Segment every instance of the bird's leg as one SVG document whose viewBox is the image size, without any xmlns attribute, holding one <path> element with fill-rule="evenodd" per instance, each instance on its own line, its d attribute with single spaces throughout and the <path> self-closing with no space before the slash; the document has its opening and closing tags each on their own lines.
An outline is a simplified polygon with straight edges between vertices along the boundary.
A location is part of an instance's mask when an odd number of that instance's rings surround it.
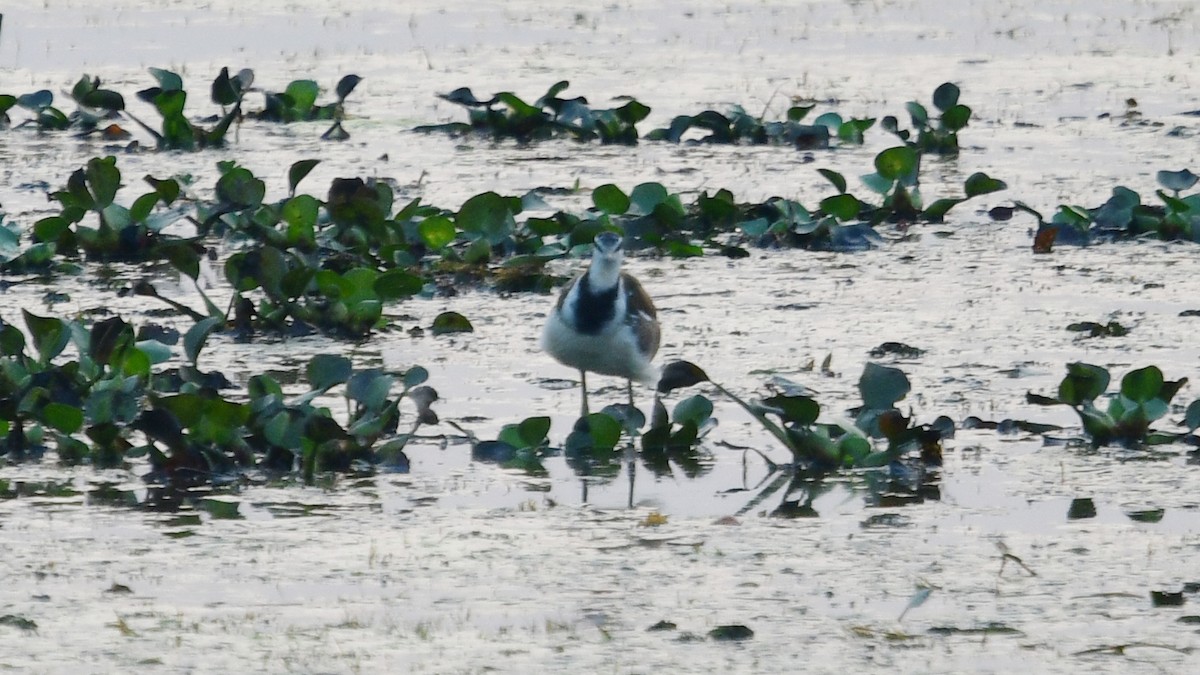
<svg viewBox="0 0 1200 675">
<path fill-rule="evenodd" d="M 632 385 L 632 381 L 627 379 L 627 386 L 628 400 L 630 408 L 634 408 L 634 397 Z"/>
<path fill-rule="evenodd" d="M 580 369 L 581 380 L 582 402 L 581 413 L 581 417 L 586 417 L 589 413 L 587 394 L 586 371 Z"/>
</svg>

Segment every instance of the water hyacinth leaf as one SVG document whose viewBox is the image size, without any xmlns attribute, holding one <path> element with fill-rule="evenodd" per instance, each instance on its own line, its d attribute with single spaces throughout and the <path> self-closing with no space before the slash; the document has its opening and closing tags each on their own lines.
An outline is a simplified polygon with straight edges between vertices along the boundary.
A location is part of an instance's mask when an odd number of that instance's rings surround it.
<svg viewBox="0 0 1200 675">
<path fill-rule="evenodd" d="M 88 161 L 85 172 L 87 180 L 96 208 L 103 209 L 112 204 L 120 185 L 120 173 L 116 166 L 116 157 L 108 156 L 104 158 L 93 158 Z"/>
<path fill-rule="evenodd" d="M 668 200 L 669 194 L 665 187 L 658 183 L 643 183 L 636 186 L 629 195 L 631 204 L 627 212 L 633 215 L 651 215 L 657 206 Z"/>
<path fill-rule="evenodd" d="M 510 210 L 510 202 L 495 192 L 489 191 L 469 198 L 461 207 L 456 217 L 457 225 L 462 231 L 486 238 L 491 244 L 498 244 L 510 236 L 514 226 L 513 214 Z"/>
<path fill-rule="evenodd" d="M 314 159 L 300 160 L 292 164 L 288 172 L 289 194 L 294 195 L 297 187 L 301 181 L 310 174 L 313 169 L 320 163 L 320 160 Z"/>
<path fill-rule="evenodd" d="M 344 101 L 362 80 L 363 78 L 355 74 L 349 74 L 342 77 L 337 84 L 335 90 L 339 102 Z"/>
<path fill-rule="evenodd" d="M 885 177 L 874 171 L 873 173 L 861 175 L 860 180 L 871 190 L 881 195 L 887 195 L 896 185 L 896 181 Z"/>
<path fill-rule="evenodd" d="M 279 382 L 269 375 L 259 374 L 250 377 L 246 387 L 252 402 L 269 396 L 282 397 L 283 393 L 282 387 Z"/>
<path fill-rule="evenodd" d="M 850 194 L 841 194 L 823 199 L 820 203 L 820 207 L 823 212 L 841 221 L 845 221 L 852 220 L 857 217 L 862 207 L 862 203 L 857 198 Z"/>
<path fill-rule="evenodd" d="M 146 339 L 137 341 L 134 345 L 137 351 L 146 356 L 149 360 L 150 365 L 155 365 L 167 362 L 173 358 L 172 350 L 170 346 L 156 339 Z"/>
<path fill-rule="evenodd" d="M 152 186 L 164 204 L 169 206 L 177 199 L 180 193 L 180 186 L 178 181 L 174 179 L 157 179 L 150 175 L 146 175 L 143 179 L 146 183 Z"/>
<path fill-rule="evenodd" d="M 288 243 L 312 242 L 319 215 L 320 203 L 315 197 L 307 194 L 302 194 L 289 198 L 283 205 L 279 215 L 288 226 Z"/>
<path fill-rule="evenodd" d="M 1131 371 L 1122 378 L 1121 387 L 1121 395 L 1139 403 L 1143 403 L 1157 397 L 1164 384 L 1164 378 L 1160 369 L 1154 365 Z"/>
<path fill-rule="evenodd" d="M 816 422 L 820 413 L 820 406 L 815 400 L 808 396 L 796 395 L 776 395 L 764 400 L 763 404 L 780 411 L 780 416 L 788 423 L 800 426 L 807 426 Z"/>
<path fill-rule="evenodd" d="M 964 184 L 965 193 L 968 198 L 984 195 L 1007 189 L 1007 185 L 1004 181 L 992 178 L 983 172 L 976 172 L 967 178 Z"/>
<path fill-rule="evenodd" d="M 666 253 L 672 257 L 677 258 L 699 257 L 703 255 L 703 248 L 698 245 L 686 242 L 675 240 L 670 240 L 661 245 Z"/>
<path fill-rule="evenodd" d="M 967 126 L 972 113 L 971 109 L 967 106 L 959 104 L 952 107 L 944 112 L 942 118 L 943 125 L 951 131 L 958 131 Z"/>
<path fill-rule="evenodd" d="M 429 375 L 428 370 L 421 366 L 414 366 L 406 371 L 403 376 L 403 382 L 405 389 L 410 389 L 422 384 L 428 380 Z"/>
<path fill-rule="evenodd" d="M 662 394 L 668 393 L 674 390 L 689 387 L 702 382 L 708 382 L 709 378 L 703 369 L 688 361 L 679 360 L 668 363 L 663 367 L 657 387 L 657 391 Z"/>
<path fill-rule="evenodd" d="M 264 182 L 256 177 L 248 170 L 242 167 L 232 166 L 218 180 L 216 186 L 216 195 L 222 202 L 241 208 L 249 208 L 261 205 L 266 193 L 266 187 Z"/>
<path fill-rule="evenodd" d="M 844 194 L 847 189 L 847 182 L 842 174 L 832 170 L 821 168 L 823 169 L 817 169 L 818 173 L 824 177 L 836 188 L 838 192 Z"/>
<path fill-rule="evenodd" d="M 517 427 L 518 434 L 522 444 L 520 447 L 536 447 L 545 443 L 551 426 L 551 418 L 544 416 L 525 418 Z"/>
<path fill-rule="evenodd" d="M 770 228 L 771 222 L 765 218 L 757 218 L 752 220 L 742 222 L 738 224 L 738 228 L 745 234 L 750 237 L 759 237 L 765 234 Z"/>
<path fill-rule="evenodd" d="M 350 378 L 353 369 L 350 359 L 339 355 L 327 354 L 318 354 L 311 359 L 306 367 L 306 375 L 309 383 L 313 390 L 326 390 L 332 387 L 345 382 Z"/>
<path fill-rule="evenodd" d="M 24 353 L 26 343 L 24 335 L 17 327 L 1 322 L 0 323 L 0 354 L 9 357 L 13 357 Z"/>
<path fill-rule="evenodd" d="M 630 198 L 618 187 L 612 184 L 606 184 L 598 187 L 593 191 L 592 196 L 593 203 L 598 210 L 611 215 L 619 215 L 627 212 L 631 204 Z"/>
<path fill-rule="evenodd" d="M 457 235 L 454 224 L 447 218 L 439 215 L 427 218 L 418 225 L 418 231 L 424 244 L 432 250 L 440 250 L 454 241 Z"/>
<path fill-rule="evenodd" d="M 291 107 L 302 119 L 313 107 L 319 94 L 319 86 L 314 80 L 294 80 L 286 88 L 284 94 L 291 99 Z"/>
<path fill-rule="evenodd" d="M 430 330 L 434 336 L 438 335 L 469 332 L 473 332 L 473 327 L 469 320 L 463 315 L 457 312 L 451 311 L 440 313 L 435 319 Z"/>
<path fill-rule="evenodd" d="M 872 410 L 883 410 L 892 408 L 896 402 L 904 398 L 911 389 L 911 385 L 906 375 L 899 369 L 868 362 L 860 378 L 858 385 L 865 407 Z"/>
<path fill-rule="evenodd" d="M 379 411 L 387 402 L 394 377 L 386 374 L 381 369 L 370 369 L 356 373 L 348 380 L 346 388 L 346 395 L 350 398 L 357 401 L 370 410 Z"/>
<path fill-rule="evenodd" d="M 192 326 L 186 333 L 183 339 L 185 355 L 189 363 L 196 365 L 199 355 L 212 331 L 224 323 L 223 319 L 219 317 L 208 317 Z"/>
<path fill-rule="evenodd" d="M 76 432 L 82 427 L 84 420 L 83 410 L 76 406 L 53 402 L 46 405 L 42 410 L 41 419 L 48 425 L 65 434 L 71 434 Z"/>
<path fill-rule="evenodd" d="M 400 269 L 393 269 L 379 275 L 375 280 L 373 286 L 374 291 L 382 300 L 394 300 L 412 296 L 421 292 L 424 286 L 424 280 L 420 277 Z"/>
<path fill-rule="evenodd" d="M 461 87 L 445 94 L 437 94 L 437 96 L 449 102 L 468 107 L 483 107 L 490 104 L 492 100 L 486 101 L 482 101 L 477 98 L 468 87 Z"/>
<path fill-rule="evenodd" d="M 53 101 L 53 93 L 48 90 L 39 90 L 32 93 L 19 96 L 16 100 L 16 104 L 21 107 L 35 112 L 45 108 L 51 105 Z"/>
<path fill-rule="evenodd" d="M 944 112 L 958 104 L 960 94 L 960 90 L 958 86 L 950 82 L 946 82 L 937 87 L 934 92 L 932 98 L 935 107 Z"/>
<path fill-rule="evenodd" d="M 1200 399 L 1196 399 L 1187 407 L 1185 415 L 1185 425 L 1190 432 L 1194 432 L 1197 428 L 1200 428 Z"/>
<path fill-rule="evenodd" d="M 125 351 L 121 353 L 120 369 L 127 376 L 132 376 L 142 378 L 149 377 L 153 363 L 149 354 L 138 345 L 138 348 Z"/>
<path fill-rule="evenodd" d="M 121 317 L 113 317 L 97 322 L 93 325 L 88 342 L 88 354 L 98 364 L 106 365 L 110 363 L 113 353 L 119 348 L 130 341 L 133 336 L 132 328 Z"/>
<path fill-rule="evenodd" d="M 214 80 L 212 84 L 210 93 L 212 101 L 217 104 L 223 106 L 228 106 L 234 104 L 238 99 L 240 95 L 240 88 L 237 82 L 230 76 L 228 67 L 223 67 L 218 75 Z"/>
<path fill-rule="evenodd" d="M 1156 180 L 1161 187 L 1177 192 L 1189 189 L 1195 185 L 1200 177 L 1186 169 L 1178 171 L 1173 171 L 1161 170 L 1156 173 Z"/>
<path fill-rule="evenodd" d="M 932 222 L 942 222 L 946 214 L 950 209 L 966 200 L 963 199 L 949 198 L 942 198 L 935 201 L 922 211 L 922 216 L 926 219 Z"/>
<path fill-rule="evenodd" d="M 1069 405 L 1078 406 L 1084 403 L 1093 401 L 1105 392 L 1110 381 L 1110 376 L 1108 371 L 1102 367 L 1080 362 L 1068 364 L 1068 374 L 1060 384 L 1058 395 L 1059 400 Z"/>
<path fill-rule="evenodd" d="M 911 117 L 913 126 L 919 128 L 928 126 L 929 115 L 925 107 L 919 103 L 914 101 L 910 101 L 904 106 Z"/>
<path fill-rule="evenodd" d="M 838 130 L 844 122 L 842 116 L 835 112 L 826 112 L 813 120 L 813 125 L 826 127 L 831 134 L 836 134 Z"/>
<path fill-rule="evenodd" d="M 408 393 L 409 400 L 413 403 L 417 410 L 418 419 L 421 424 L 437 424 L 439 421 L 437 414 L 431 408 L 432 404 L 439 399 L 437 391 L 431 387 L 426 385 L 422 385 L 414 388 Z"/>
<path fill-rule="evenodd" d="M 672 419 L 679 424 L 691 423 L 698 427 L 712 416 L 713 404 L 709 399 L 701 395 L 697 394 L 679 402 L 674 409 Z"/>
<path fill-rule="evenodd" d="M 60 354 L 69 341 L 70 333 L 65 323 L 61 319 L 50 317 L 40 317 L 32 314 L 26 310 L 22 309 L 25 322 L 41 361 L 46 363 Z"/>
<path fill-rule="evenodd" d="M 183 89 L 183 83 L 181 77 L 176 73 L 159 68 L 151 67 L 148 70 L 158 83 L 159 88 L 166 92 L 179 91 Z"/>
<path fill-rule="evenodd" d="M 875 157 L 874 164 L 880 176 L 893 181 L 903 180 L 916 173 L 919 162 L 919 154 L 911 147 L 906 145 L 887 149 L 881 152 Z"/>
</svg>

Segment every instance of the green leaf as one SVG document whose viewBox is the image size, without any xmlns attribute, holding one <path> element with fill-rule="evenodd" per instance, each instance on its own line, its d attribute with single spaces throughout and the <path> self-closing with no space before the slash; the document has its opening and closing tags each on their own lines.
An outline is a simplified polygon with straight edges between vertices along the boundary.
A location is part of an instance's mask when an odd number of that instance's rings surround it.
<svg viewBox="0 0 1200 675">
<path fill-rule="evenodd" d="M 896 402 L 904 398 L 911 389 L 911 385 L 906 375 L 899 369 L 868 362 L 859 381 L 858 386 L 866 408 L 873 410 L 881 410 L 893 408 Z"/>
<path fill-rule="evenodd" d="M 945 198 L 937 200 L 931 204 L 922 213 L 923 217 L 931 222 L 940 222 L 944 220 L 945 215 L 950 209 L 964 201 L 963 199 Z"/>
<path fill-rule="evenodd" d="M 122 347 L 132 341 L 133 335 L 132 327 L 118 316 L 96 322 L 92 327 L 88 342 L 88 354 L 96 363 L 104 365 L 109 364 L 114 353 Z"/>
<path fill-rule="evenodd" d="M 944 112 L 956 105 L 958 103 L 960 95 L 960 89 L 954 83 L 946 82 L 935 89 L 932 98 L 935 107 Z"/>
<path fill-rule="evenodd" d="M 265 182 L 255 177 L 248 169 L 240 167 L 232 167 L 222 175 L 216 184 L 216 196 L 223 202 L 237 207 L 244 208 L 256 207 L 262 204 L 266 190 Z"/>
<path fill-rule="evenodd" d="M 675 423 L 682 424 L 690 422 L 699 427 L 704 422 L 711 417 L 713 410 L 713 405 L 711 401 L 702 395 L 697 394 L 679 402 L 673 412 L 672 419 Z"/>
<path fill-rule="evenodd" d="M 319 86 L 314 80 L 295 80 L 288 85 L 284 92 L 292 101 L 292 109 L 302 118 L 308 115 L 314 106 L 319 93 Z"/>
<path fill-rule="evenodd" d="M 631 204 L 630 198 L 618 187 L 612 184 L 607 184 L 597 187 L 592 194 L 592 200 L 596 208 L 605 213 L 612 215 L 620 215 L 627 212 Z"/>
<path fill-rule="evenodd" d="M 815 400 L 807 396 L 795 395 L 776 395 L 764 400 L 763 404 L 781 411 L 781 416 L 786 422 L 799 426 L 807 426 L 816 422 L 820 413 L 820 406 Z"/>
<path fill-rule="evenodd" d="M 468 319 L 460 313 L 452 311 L 448 311 L 440 314 L 435 318 L 431 328 L 433 335 L 437 335 L 468 332 L 473 332 L 473 327 Z"/>
<path fill-rule="evenodd" d="M 1200 427 L 1200 399 L 1196 399 L 1187 407 L 1185 415 L 1185 425 L 1189 431 L 1193 432 Z"/>
<path fill-rule="evenodd" d="M 942 116 L 942 122 L 945 127 L 951 131 L 958 131 L 967 126 L 972 113 L 969 107 L 960 104 L 952 107 L 944 112 Z"/>
<path fill-rule="evenodd" d="M 385 272 L 375 279 L 373 286 L 375 292 L 382 300 L 394 300 L 412 296 L 422 292 L 424 285 L 423 278 L 400 269 L 394 269 Z"/>
<path fill-rule="evenodd" d="M 432 250 L 441 250 L 455 240 L 457 233 L 453 223 L 446 217 L 438 215 L 424 219 L 418 226 L 418 231 L 424 244 Z"/>
<path fill-rule="evenodd" d="M 338 384 L 346 382 L 352 374 L 352 362 L 347 358 L 339 355 L 325 354 L 318 354 L 311 359 L 306 368 L 307 378 L 313 390 L 326 390 Z"/>
<path fill-rule="evenodd" d="M 340 79 L 335 88 L 336 94 L 339 102 L 344 101 L 360 82 L 363 78 L 355 74 L 347 74 Z"/>
<path fill-rule="evenodd" d="M 847 189 L 847 182 L 842 174 L 832 170 L 826 169 L 817 169 L 818 173 L 824 177 L 837 189 L 839 193 L 844 194 Z"/>
<path fill-rule="evenodd" d="M 429 376 L 428 370 L 421 366 L 414 366 L 403 374 L 403 383 L 406 390 L 411 389 L 420 385 L 427 381 Z"/>
<path fill-rule="evenodd" d="M 196 366 L 199 354 L 212 331 L 224 323 L 221 317 L 208 317 L 198 322 L 189 329 L 184 337 L 184 347 L 186 359 L 192 364 Z"/>
<path fill-rule="evenodd" d="M 498 244 L 511 236 L 514 225 L 513 214 L 510 210 L 510 202 L 496 193 L 490 191 L 472 197 L 463 204 L 456 217 L 457 226 L 465 232 L 484 237 L 492 244 Z"/>
<path fill-rule="evenodd" d="M 1147 367 L 1135 370 L 1128 373 L 1123 377 L 1121 385 L 1121 395 L 1139 403 L 1143 403 L 1157 397 L 1164 384 L 1164 376 L 1158 367 L 1152 365 Z"/>
<path fill-rule="evenodd" d="M 1177 192 L 1189 189 L 1195 185 L 1200 178 L 1187 169 L 1177 171 L 1171 171 L 1161 170 L 1156 173 L 1156 179 L 1159 185 L 1167 189 Z"/>
<path fill-rule="evenodd" d="M 77 432 L 82 427 L 84 420 L 83 410 L 75 406 L 54 402 L 48 404 L 43 408 L 41 418 L 47 424 L 63 433 L 70 434 Z"/>
<path fill-rule="evenodd" d="M 211 97 L 214 103 L 223 106 L 233 105 L 240 98 L 240 88 L 234 79 L 230 77 L 228 67 L 223 67 L 218 75 L 214 80 L 211 86 Z"/>
<path fill-rule="evenodd" d="M 289 198 L 283 205 L 279 216 L 289 225 L 289 243 L 312 242 L 314 238 L 314 233 L 319 217 L 320 202 L 310 195 L 302 194 Z"/>
<path fill-rule="evenodd" d="M 551 426 L 551 418 L 542 416 L 528 418 L 522 421 L 517 428 L 519 436 L 524 445 L 519 447 L 537 447 L 541 445 L 546 441 L 549 430 Z"/>
<path fill-rule="evenodd" d="M 394 378 L 378 369 L 371 369 L 356 373 L 348 380 L 346 388 L 346 396 L 359 402 L 369 410 L 374 411 L 380 411 L 387 403 Z"/>
<path fill-rule="evenodd" d="M 116 166 L 116 158 L 112 156 L 102 158 L 93 158 L 89 160 L 85 171 L 90 191 L 95 203 L 95 208 L 101 210 L 111 205 L 120 186 L 120 173 Z"/>
<path fill-rule="evenodd" d="M 823 199 L 820 203 L 820 207 L 822 211 L 836 218 L 841 221 L 847 221 L 855 219 L 858 215 L 862 207 L 861 203 L 857 198 L 850 194 L 841 194 Z"/>
<path fill-rule="evenodd" d="M 294 195 L 298 185 L 320 162 L 320 160 L 314 159 L 300 160 L 292 164 L 288 171 L 289 193 Z"/>
<path fill-rule="evenodd" d="M 965 193 L 968 198 L 979 196 L 1007 189 L 1007 185 L 1004 181 L 992 178 L 982 172 L 976 172 L 967 178 L 964 184 Z"/>
<path fill-rule="evenodd" d="M 148 69 L 151 74 L 157 81 L 161 89 L 166 92 L 179 91 L 183 90 L 183 82 L 179 75 L 173 72 L 157 68 L 152 67 Z"/>
<path fill-rule="evenodd" d="M 64 322 L 57 318 L 36 316 L 23 309 L 22 310 L 25 322 L 33 341 L 34 346 L 39 354 L 40 362 L 47 363 L 62 352 L 69 340 L 70 332 Z"/>
<path fill-rule="evenodd" d="M 919 161 L 919 155 L 914 149 L 906 145 L 887 149 L 878 154 L 874 160 L 874 164 L 879 174 L 885 178 L 893 181 L 902 180 L 916 173 Z"/>
<path fill-rule="evenodd" d="M 1110 376 L 1107 370 L 1101 367 L 1080 362 L 1068 364 L 1068 374 L 1060 384 L 1058 396 L 1059 400 L 1069 405 L 1078 406 L 1084 403 L 1090 403 L 1105 392 L 1110 381 Z"/>
<path fill-rule="evenodd" d="M 631 206 L 626 212 L 632 215 L 649 215 L 653 213 L 656 207 L 668 199 L 669 194 L 665 187 L 658 183 L 642 183 L 635 187 L 629 196 Z"/>
<path fill-rule="evenodd" d="M 592 450 L 590 451 L 613 449 L 619 441 L 622 431 L 621 422 L 609 415 L 602 412 L 598 412 L 579 419 L 568 441 L 567 445 L 581 451 Z"/>
</svg>

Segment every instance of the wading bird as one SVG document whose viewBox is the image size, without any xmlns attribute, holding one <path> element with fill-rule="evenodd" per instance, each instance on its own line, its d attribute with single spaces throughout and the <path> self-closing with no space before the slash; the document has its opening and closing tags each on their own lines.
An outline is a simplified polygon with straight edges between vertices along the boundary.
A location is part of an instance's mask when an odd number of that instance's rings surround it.
<svg viewBox="0 0 1200 675">
<path fill-rule="evenodd" d="M 582 415 L 588 415 L 586 372 L 626 378 L 630 405 L 633 404 L 632 380 L 653 384 L 657 377 L 657 369 L 651 364 L 660 344 L 660 328 L 653 303 L 635 277 L 621 271 L 623 256 L 623 242 L 620 236 L 609 231 L 596 235 L 591 265 L 562 290 L 544 328 L 541 341 L 542 348 L 559 362 L 581 371 Z"/>
</svg>

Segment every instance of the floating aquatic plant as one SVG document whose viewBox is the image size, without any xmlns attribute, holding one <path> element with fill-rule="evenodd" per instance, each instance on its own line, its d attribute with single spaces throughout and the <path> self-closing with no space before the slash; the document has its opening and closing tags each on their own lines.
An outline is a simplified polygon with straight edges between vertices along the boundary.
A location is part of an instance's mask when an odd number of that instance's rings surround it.
<svg viewBox="0 0 1200 675">
<path fill-rule="evenodd" d="M 429 374 L 419 365 L 399 374 L 377 369 L 355 370 L 347 357 L 317 354 L 304 368 L 310 390 L 292 398 L 268 375 L 253 375 L 245 395 L 228 399 L 219 392 L 234 387 L 219 373 L 201 371 L 198 366 L 199 355 L 210 335 L 222 325 L 215 318 L 198 322 L 182 337 L 184 364 L 165 367 L 175 357 L 180 335 L 162 331 L 138 331 L 117 316 L 87 326 L 74 321 L 25 313 L 24 318 L 29 341 L 17 327 L 0 322 L 0 453 L 17 460 L 37 457 L 52 447 L 63 464 L 90 463 L 99 467 L 120 466 L 141 457 L 148 458 L 151 479 L 181 485 L 206 483 L 254 468 L 288 472 L 299 468 L 310 483 L 316 471 L 342 471 L 377 465 L 403 470 L 408 466 L 403 447 L 421 425 L 439 422 L 431 406 L 437 399 L 436 391 L 424 385 Z M 344 423 L 315 401 L 339 387 L 349 407 Z M 409 399 L 416 411 L 410 429 L 399 433 L 401 401 Z"/>
<path fill-rule="evenodd" d="M 438 97 L 468 109 L 469 122 L 419 126 L 413 131 L 424 132 L 442 132 L 454 134 L 484 133 L 496 140 L 511 139 L 524 143 L 567 135 L 582 141 L 597 140 L 605 144 L 635 144 L 639 137 L 635 126 L 649 114 L 650 108 L 631 98 L 620 107 L 611 109 L 592 109 L 584 97 L 564 98 L 559 96 L 570 84 L 565 80 L 556 83 L 542 96 L 531 104 L 510 92 L 500 92 L 482 100 L 476 97 L 469 88 L 463 87 Z"/>
<path fill-rule="evenodd" d="M 907 377 L 899 369 L 868 363 L 858 383 L 864 404 L 857 409 L 854 423 L 818 423 L 821 407 L 810 395 L 779 393 L 756 403 L 749 403 L 708 378 L 702 369 L 684 360 L 666 365 L 657 390 L 663 393 L 701 383 L 708 383 L 748 412 L 792 454 L 792 464 L 814 470 L 883 466 L 916 453 L 925 464 L 941 465 L 941 439 L 953 432 L 953 423 L 947 418 L 941 418 L 933 424 L 915 425 L 911 417 L 905 417 L 894 405 L 911 389 Z M 886 441 L 886 447 L 877 447 L 872 438 Z"/>
<path fill-rule="evenodd" d="M 1059 385 L 1057 396 L 1050 397 L 1029 392 L 1027 396 L 1029 402 L 1041 405 L 1068 405 L 1078 414 L 1085 432 L 1096 447 L 1115 443 L 1134 447 L 1152 444 L 1173 442 L 1182 435 L 1152 431 L 1151 424 L 1168 414 L 1171 400 L 1188 379 L 1166 381 L 1161 370 L 1153 365 L 1133 370 L 1122 377 L 1119 391 L 1106 394 L 1111 378 L 1109 371 L 1101 366 L 1080 362 L 1067 365 L 1067 374 Z M 1188 409 L 1186 424 L 1193 431 L 1200 426 L 1200 402 L 1194 402 Z M 1106 410 L 1100 410 L 1095 401 L 1102 396 L 1109 398 Z"/>
<path fill-rule="evenodd" d="M 1156 180 L 1161 189 L 1154 191 L 1160 204 L 1144 203 L 1142 195 L 1126 186 L 1113 187 L 1111 198 L 1099 206 L 1092 208 L 1062 204 L 1048 221 L 1039 212 L 1023 202 L 1014 202 L 1014 207 L 1035 217 L 1039 223 L 1035 238 L 1035 251 L 1048 252 L 1053 244 L 1084 245 L 1092 242 L 1151 236 L 1161 239 L 1200 242 L 1200 192 L 1180 194 L 1195 187 L 1199 178 L 1188 169 L 1176 171 L 1157 171 Z"/>
</svg>

